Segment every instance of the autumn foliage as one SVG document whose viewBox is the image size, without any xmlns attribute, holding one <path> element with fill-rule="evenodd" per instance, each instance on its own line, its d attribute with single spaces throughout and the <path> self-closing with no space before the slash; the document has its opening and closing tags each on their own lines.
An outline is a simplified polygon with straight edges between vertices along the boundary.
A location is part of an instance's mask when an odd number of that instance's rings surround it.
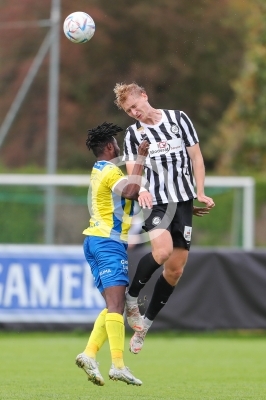
<svg viewBox="0 0 266 400">
<path fill-rule="evenodd" d="M 90 42 L 82 45 L 76 45 L 67 40 L 61 28 L 59 132 L 58 137 L 58 165 L 60 169 L 86 169 L 91 166 L 93 158 L 87 151 L 85 141 L 87 129 L 106 120 L 127 127 L 131 120 L 114 105 L 113 88 L 116 82 L 127 82 L 136 81 L 147 89 L 153 107 L 182 109 L 190 116 L 198 132 L 208 171 L 212 172 L 226 164 L 220 159 L 221 143 L 212 141 L 220 133 L 222 119 L 231 114 L 230 107 L 234 107 L 235 95 L 243 78 L 246 86 L 251 85 L 253 92 L 251 102 L 255 101 L 255 92 L 261 84 L 242 72 L 247 55 L 247 46 L 252 46 L 252 39 L 248 40 L 249 31 L 256 28 L 248 23 L 250 16 L 249 2 L 237 0 L 170 0 L 136 1 L 120 0 L 112 1 L 94 0 L 81 0 L 73 5 L 73 1 L 61 0 L 61 26 L 65 17 L 73 11 L 85 11 L 92 16 L 96 24 L 96 34 Z M 50 19 L 51 0 L 37 2 L 33 0 L 14 1 L 0 1 L 0 55 L 1 59 L 0 70 L 0 124 L 4 118 L 49 28 L 33 28 L 7 29 L 1 28 L 1 22 Z M 0 151 L 1 163 L 10 168 L 31 164 L 38 166 L 45 166 L 47 127 L 47 92 L 49 57 L 47 56 L 16 118 Z M 264 38 L 256 53 L 252 52 L 252 58 L 265 64 Z M 264 83 L 264 75 L 258 78 Z M 237 120 L 239 128 L 241 124 L 239 116 Z M 254 5 L 260 0 L 251 0 Z"/>
</svg>

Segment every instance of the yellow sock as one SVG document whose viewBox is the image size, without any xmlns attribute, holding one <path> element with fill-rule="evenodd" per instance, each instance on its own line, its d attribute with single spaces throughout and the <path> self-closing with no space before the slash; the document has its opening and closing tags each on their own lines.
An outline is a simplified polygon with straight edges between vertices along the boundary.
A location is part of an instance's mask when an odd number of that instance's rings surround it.
<svg viewBox="0 0 266 400">
<path fill-rule="evenodd" d="M 123 355 L 124 347 L 125 333 L 125 329 L 124 320 L 122 315 L 117 313 L 107 313 L 105 318 L 106 324 L 106 329 L 108 337 L 111 354 L 112 362 L 116 368 L 123 368 L 124 366 Z"/>
<path fill-rule="evenodd" d="M 105 309 L 101 311 L 96 320 L 94 324 L 94 326 L 85 349 L 84 352 L 88 357 L 96 358 L 96 355 L 99 350 L 107 339 L 107 334 L 106 330 L 105 321 L 106 315 L 108 310 L 105 307 Z"/>
</svg>

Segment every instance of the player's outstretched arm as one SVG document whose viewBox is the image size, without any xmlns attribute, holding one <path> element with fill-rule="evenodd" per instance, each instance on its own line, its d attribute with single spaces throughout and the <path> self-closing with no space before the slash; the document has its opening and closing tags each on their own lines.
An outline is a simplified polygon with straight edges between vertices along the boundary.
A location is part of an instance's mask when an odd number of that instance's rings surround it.
<svg viewBox="0 0 266 400">
<path fill-rule="evenodd" d="M 201 203 L 205 203 L 206 207 L 211 207 L 215 205 L 215 204 L 212 198 L 205 195 L 204 191 L 205 169 L 204 163 L 201 151 L 198 143 L 188 148 L 187 149 L 188 153 L 191 160 L 192 161 L 193 171 L 197 189 L 197 200 Z"/>
<path fill-rule="evenodd" d="M 149 143 L 147 141 L 143 141 L 139 146 L 138 151 L 138 156 L 128 177 L 120 181 L 116 186 L 114 191 L 118 194 L 125 198 L 132 200 L 137 200 L 139 191 L 141 186 L 141 179 L 143 170 L 143 166 L 145 162 L 146 157 L 148 154 Z"/>
</svg>

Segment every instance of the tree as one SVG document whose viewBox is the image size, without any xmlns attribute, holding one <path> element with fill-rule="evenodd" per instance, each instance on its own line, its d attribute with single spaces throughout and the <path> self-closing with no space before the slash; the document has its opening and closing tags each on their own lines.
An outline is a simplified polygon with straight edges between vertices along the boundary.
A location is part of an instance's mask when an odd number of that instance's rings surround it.
<svg viewBox="0 0 266 400">
<path fill-rule="evenodd" d="M 208 171 L 213 169 L 215 160 L 212 153 L 208 152 L 210 140 L 218 122 L 232 100 L 233 92 L 230 82 L 237 77 L 243 53 L 243 42 L 242 29 L 244 21 L 241 6 L 232 14 L 232 4 L 239 0 L 222 0 L 215 2 L 208 0 L 155 0 L 151 3 L 143 0 L 118 0 L 111 2 L 100 0 L 80 0 L 79 9 L 88 12 L 96 22 L 96 34 L 90 42 L 82 45 L 76 45 L 67 40 L 61 32 L 60 94 L 58 159 L 60 168 L 72 169 L 90 166 L 93 161 L 88 154 L 84 144 L 87 129 L 106 120 L 112 121 L 126 127 L 131 121 L 125 114 L 117 110 L 114 104 L 113 88 L 116 82 L 127 82 L 136 81 L 147 89 L 152 104 L 156 107 L 183 109 L 191 117 L 199 134 Z M 5 165 L 12 167 L 32 163 L 44 166 L 46 145 L 47 81 L 47 59 L 39 74 L 1 151 Z M 34 56 L 44 36 L 44 31 L 11 31 L 12 41 L 0 38 L 4 62 L 0 69 L 0 76 L 2 83 L 1 110 L 6 111 Z M 13 19 L 49 18 L 50 1 L 46 0 L 36 7 L 34 0 L 26 0 L 20 3 Z M 0 4 L 3 18 L 11 21 L 12 1 Z M 62 5 L 62 19 L 73 11 L 73 1 L 65 0 Z"/>
<path fill-rule="evenodd" d="M 245 54 L 243 64 L 238 78 L 233 82 L 232 87 L 234 91 L 234 99 L 226 111 L 220 125 L 216 136 L 211 143 L 213 151 L 217 153 L 217 171 L 222 174 L 250 174 L 265 171 L 266 165 L 266 139 L 265 135 L 266 125 L 266 20 L 266 5 L 264 1 L 260 0 L 253 0 L 247 2 L 246 6 L 248 10 L 245 33 Z M 222 145 L 224 150 L 221 154 L 220 149 Z"/>
</svg>

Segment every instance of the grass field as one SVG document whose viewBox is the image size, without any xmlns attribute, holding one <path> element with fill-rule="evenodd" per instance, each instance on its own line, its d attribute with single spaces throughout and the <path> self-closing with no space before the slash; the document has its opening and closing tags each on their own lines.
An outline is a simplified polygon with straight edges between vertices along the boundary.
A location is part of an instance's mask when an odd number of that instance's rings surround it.
<svg viewBox="0 0 266 400">
<path fill-rule="evenodd" d="M 174 399 L 187 400 L 243 400 L 247 399 L 258 400 L 266 399 L 266 333 L 196 334 L 180 334 L 176 333 L 150 334 L 146 339 L 145 346 L 138 356 L 125 351 L 125 361 L 135 375 L 143 381 L 143 387 L 133 387 L 120 382 L 114 382 L 107 379 L 110 366 L 109 346 L 105 344 L 99 355 L 100 369 L 106 381 L 105 387 L 98 387 L 87 381 L 85 373 L 74 365 L 75 356 L 84 349 L 88 337 L 82 333 L 4 333 L 0 334 L 0 400 L 46 400 L 50 399 L 75 400 L 100 400 L 147 399 L 170 400 Z M 129 340 L 127 336 L 126 347 Z"/>
</svg>

